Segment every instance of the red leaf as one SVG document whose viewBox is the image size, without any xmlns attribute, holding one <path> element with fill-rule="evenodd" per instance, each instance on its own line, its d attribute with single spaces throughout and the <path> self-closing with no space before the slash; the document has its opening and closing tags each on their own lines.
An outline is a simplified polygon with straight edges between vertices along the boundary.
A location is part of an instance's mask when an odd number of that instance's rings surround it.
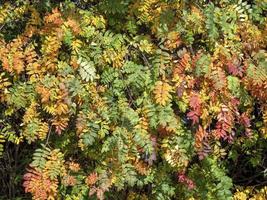
<svg viewBox="0 0 267 200">
<path fill-rule="evenodd" d="M 239 76 L 242 77 L 243 75 L 243 71 L 245 71 L 241 68 L 240 68 L 232 63 L 233 62 L 228 62 L 227 66 L 228 68 L 229 73 L 230 73 L 235 76 Z"/>
<path fill-rule="evenodd" d="M 190 97 L 190 103 L 189 101 L 190 107 L 193 107 L 191 108 L 196 109 L 200 108 L 201 102 L 201 101 L 198 95 L 194 94 Z"/>
<path fill-rule="evenodd" d="M 188 118 L 193 121 L 193 124 L 195 124 L 199 122 L 199 117 L 198 113 L 194 111 L 190 111 L 187 115 Z"/>
<path fill-rule="evenodd" d="M 246 127 L 250 127 L 251 126 L 250 121 L 250 120 L 247 115 L 246 113 L 243 113 L 240 118 L 240 123 Z"/>
</svg>

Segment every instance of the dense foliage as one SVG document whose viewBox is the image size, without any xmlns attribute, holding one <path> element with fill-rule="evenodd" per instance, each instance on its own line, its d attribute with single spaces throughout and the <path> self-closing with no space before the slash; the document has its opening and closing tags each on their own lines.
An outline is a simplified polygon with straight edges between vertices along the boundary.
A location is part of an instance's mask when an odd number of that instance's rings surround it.
<svg viewBox="0 0 267 200">
<path fill-rule="evenodd" d="M 154 200 L 183 199 L 190 200 L 267 199 L 267 102 L 267 64 L 266 53 L 267 31 L 266 18 L 267 4 L 266 0 L 247 1 L 243 0 L 215 0 L 211 1 L 173 0 L 80 0 L 73 1 L 29 0 L 0 1 L 0 178 L 1 182 L 0 199 L 33 199 L 37 200 L 56 199 L 74 200 L 97 199 L 149 199 Z"/>
</svg>

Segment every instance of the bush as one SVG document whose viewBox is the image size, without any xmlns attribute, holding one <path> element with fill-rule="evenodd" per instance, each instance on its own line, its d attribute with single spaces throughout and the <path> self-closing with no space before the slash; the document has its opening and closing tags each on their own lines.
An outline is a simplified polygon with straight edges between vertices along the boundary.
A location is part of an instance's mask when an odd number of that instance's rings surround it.
<svg viewBox="0 0 267 200">
<path fill-rule="evenodd" d="M 144 0 L 89 0 L 63 1 L 18 0 L 0 2 L 0 153 L 1 157 L 0 174 L 2 184 L 0 199 L 33 199 L 37 200 L 56 199 L 76 200 L 89 199 L 155 199 L 159 200 L 176 199 L 224 200 L 229 199 L 267 199 L 266 189 L 267 117 L 267 103 L 266 16 L 267 4 L 263 1 L 238 1 L 232 0 L 216 1 Z"/>
</svg>

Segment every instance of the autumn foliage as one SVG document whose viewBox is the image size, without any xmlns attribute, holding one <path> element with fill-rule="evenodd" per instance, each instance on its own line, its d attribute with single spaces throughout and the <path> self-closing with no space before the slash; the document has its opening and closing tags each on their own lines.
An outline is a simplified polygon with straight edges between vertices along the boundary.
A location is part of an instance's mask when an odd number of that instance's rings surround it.
<svg viewBox="0 0 267 200">
<path fill-rule="evenodd" d="M 267 199 L 267 91 L 266 22 L 267 2 L 262 0 L 248 1 L 243 0 L 205 1 L 157 0 L 76 0 L 56 1 L 24 0 L 0 1 L 0 176 L 3 186 L 0 190 L 0 199 L 26 199 L 43 200 L 64 199 L 68 200 L 103 199 L 145 199 L 226 200 Z"/>
</svg>

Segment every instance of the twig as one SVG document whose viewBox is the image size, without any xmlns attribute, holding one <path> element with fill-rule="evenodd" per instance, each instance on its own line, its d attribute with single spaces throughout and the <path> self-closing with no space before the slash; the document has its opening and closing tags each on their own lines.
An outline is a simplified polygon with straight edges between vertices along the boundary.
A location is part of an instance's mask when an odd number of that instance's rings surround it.
<svg viewBox="0 0 267 200">
<path fill-rule="evenodd" d="M 133 105 L 136 109 L 137 107 L 131 94 L 131 91 L 129 87 L 125 84 L 126 86 L 127 93 L 130 99 L 131 100 L 130 105 Z M 124 83 L 125 81 L 123 74 L 120 72 L 119 72 L 121 77 L 123 81 Z"/>
<path fill-rule="evenodd" d="M 142 55 L 143 59 L 150 69 L 151 67 L 152 69 L 152 66 L 149 62 L 145 55 L 142 53 Z"/>
<path fill-rule="evenodd" d="M 255 178 L 261 176 L 261 175 L 263 172 L 264 171 L 260 172 L 260 173 L 247 178 L 237 181 L 236 183 L 241 183 L 249 181 L 251 181 Z"/>
<path fill-rule="evenodd" d="M 4 23 L 0 28 L 0 32 L 2 29 L 5 25 Z"/>
<path fill-rule="evenodd" d="M 49 145 L 48 144 L 51 133 L 52 125 L 50 125 L 48 134 L 46 140 L 45 146 Z"/>
<path fill-rule="evenodd" d="M 131 92 L 129 88 L 128 87 L 127 85 L 126 88 L 126 89 L 130 98 L 132 106 L 133 105 L 136 109 L 137 107 L 131 94 Z"/>
<path fill-rule="evenodd" d="M 195 56 L 195 53 L 192 47 L 192 45 L 190 45 L 189 48 L 191 54 Z"/>
<path fill-rule="evenodd" d="M 264 181 L 258 184 L 252 186 L 256 187 L 261 186 L 262 186 L 267 184 L 267 181 Z"/>
</svg>

